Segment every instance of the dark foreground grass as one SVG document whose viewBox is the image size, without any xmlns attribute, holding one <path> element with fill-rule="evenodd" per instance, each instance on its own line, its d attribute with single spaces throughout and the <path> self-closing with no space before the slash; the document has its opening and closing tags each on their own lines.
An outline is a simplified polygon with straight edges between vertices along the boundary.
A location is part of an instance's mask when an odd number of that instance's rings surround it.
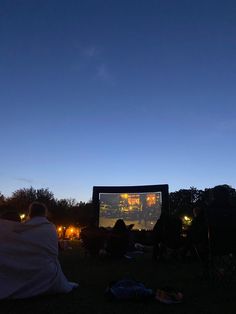
<svg viewBox="0 0 236 314">
<path fill-rule="evenodd" d="M 232 314 L 236 312 L 236 303 L 235 282 L 226 285 L 218 283 L 214 285 L 200 278 L 200 265 L 197 263 L 167 263 L 157 264 L 152 261 L 149 254 L 141 256 L 134 260 L 111 261 L 99 259 L 93 259 L 85 255 L 75 242 L 72 249 L 64 252 L 60 256 L 63 269 L 67 277 L 72 281 L 76 281 L 80 283 L 80 288 L 67 295 L 48 296 L 24 300 L 0 301 L 0 313 L 10 313 L 14 314 L 21 313 L 43 314 L 50 313 L 54 314 L 75 313 L 88 313 L 106 314 L 119 313 L 124 314 L 175 313 L 198 314 L 202 313 L 215 314 Z M 164 305 L 155 301 L 149 302 L 116 302 L 108 301 L 104 295 L 105 290 L 109 282 L 125 276 L 130 276 L 145 283 L 147 287 L 154 288 L 169 286 L 183 291 L 184 295 L 184 301 L 182 304 L 170 305 Z"/>
</svg>

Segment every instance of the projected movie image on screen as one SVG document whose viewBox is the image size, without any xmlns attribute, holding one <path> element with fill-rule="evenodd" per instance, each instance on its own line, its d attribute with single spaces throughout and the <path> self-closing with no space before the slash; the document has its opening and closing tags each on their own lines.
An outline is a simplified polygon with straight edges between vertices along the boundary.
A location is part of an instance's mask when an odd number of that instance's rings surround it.
<svg viewBox="0 0 236 314">
<path fill-rule="evenodd" d="M 161 212 L 162 197 L 161 192 L 152 192 L 148 193 L 100 193 L 99 196 L 100 201 L 99 220 L 99 225 L 103 227 L 112 227 L 115 223 L 117 219 L 123 219 L 127 225 L 134 224 L 133 229 L 143 229 L 148 230 L 152 229 L 157 220 L 160 216 Z"/>
</svg>

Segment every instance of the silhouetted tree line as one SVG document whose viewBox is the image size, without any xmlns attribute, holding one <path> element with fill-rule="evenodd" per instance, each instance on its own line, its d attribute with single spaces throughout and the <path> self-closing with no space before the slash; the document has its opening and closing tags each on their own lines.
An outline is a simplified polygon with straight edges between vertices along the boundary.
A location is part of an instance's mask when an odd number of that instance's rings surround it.
<svg viewBox="0 0 236 314">
<path fill-rule="evenodd" d="M 0 215 L 6 211 L 16 211 L 20 214 L 27 214 L 28 209 L 30 202 L 37 201 L 45 203 L 47 207 L 49 212 L 49 216 L 50 220 L 57 224 L 69 225 L 70 224 L 87 225 L 91 219 L 93 212 L 93 207 L 91 202 L 86 203 L 82 202 L 76 202 L 76 200 L 71 198 L 67 199 L 56 199 L 53 193 L 46 188 L 39 189 L 34 189 L 33 187 L 29 188 L 18 189 L 14 192 L 11 197 L 6 197 L 0 192 Z"/>
<path fill-rule="evenodd" d="M 206 206 L 212 202 L 217 194 L 219 195 L 222 194 L 227 195 L 228 201 L 229 204 L 236 209 L 236 190 L 232 187 L 228 185 L 224 184 L 225 185 L 219 185 L 212 188 L 207 188 L 204 190 L 199 190 L 194 187 L 190 187 L 189 189 L 181 189 L 175 192 L 171 192 L 169 195 L 170 213 L 174 215 L 180 216 L 185 215 L 192 215 L 193 208 L 197 205 L 205 204 Z"/>
<path fill-rule="evenodd" d="M 13 210 L 19 212 L 20 214 L 25 213 L 26 215 L 30 203 L 34 201 L 39 201 L 45 203 L 49 211 L 49 218 L 56 224 L 60 224 L 67 225 L 71 224 L 86 225 L 94 218 L 94 210 L 91 202 L 78 202 L 74 199 L 56 199 L 53 193 L 47 189 L 36 189 L 32 188 L 25 188 L 16 190 L 11 197 L 6 197 L 0 192 L 0 216 L 4 211 Z M 208 188 L 204 190 L 199 190 L 193 187 L 172 192 L 169 195 L 170 213 L 177 216 L 186 215 L 191 215 L 193 207 L 197 204 L 203 202 L 207 204 L 211 202 L 213 191 L 222 190 L 222 189 L 229 194 L 229 201 L 236 209 L 236 190 L 228 185 L 222 185 L 212 188 Z"/>
</svg>

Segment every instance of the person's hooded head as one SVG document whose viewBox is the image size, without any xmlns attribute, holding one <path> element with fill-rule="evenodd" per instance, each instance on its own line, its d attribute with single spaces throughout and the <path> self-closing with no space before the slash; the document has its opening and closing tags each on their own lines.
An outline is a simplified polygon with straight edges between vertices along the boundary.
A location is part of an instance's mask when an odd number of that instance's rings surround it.
<svg viewBox="0 0 236 314">
<path fill-rule="evenodd" d="M 35 217 L 46 217 L 47 215 L 47 209 L 46 205 L 40 202 L 34 202 L 30 204 L 29 209 L 29 215 L 30 219 L 31 219 Z"/>
</svg>

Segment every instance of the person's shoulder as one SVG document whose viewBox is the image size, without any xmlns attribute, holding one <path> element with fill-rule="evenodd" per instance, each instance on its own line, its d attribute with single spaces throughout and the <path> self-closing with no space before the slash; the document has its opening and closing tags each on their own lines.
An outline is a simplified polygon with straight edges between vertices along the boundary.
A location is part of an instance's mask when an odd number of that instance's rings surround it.
<svg viewBox="0 0 236 314">
<path fill-rule="evenodd" d="M 25 225 L 29 225 L 33 227 L 34 226 L 50 228 L 56 229 L 55 225 L 51 222 L 45 217 L 34 217 L 24 223 Z"/>
<path fill-rule="evenodd" d="M 32 225 L 42 223 L 46 223 L 48 221 L 46 217 L 36 216 L 37 217 L 33 217 L 24 222 L 24 224 L 28 225 Z"/>
</svg>

